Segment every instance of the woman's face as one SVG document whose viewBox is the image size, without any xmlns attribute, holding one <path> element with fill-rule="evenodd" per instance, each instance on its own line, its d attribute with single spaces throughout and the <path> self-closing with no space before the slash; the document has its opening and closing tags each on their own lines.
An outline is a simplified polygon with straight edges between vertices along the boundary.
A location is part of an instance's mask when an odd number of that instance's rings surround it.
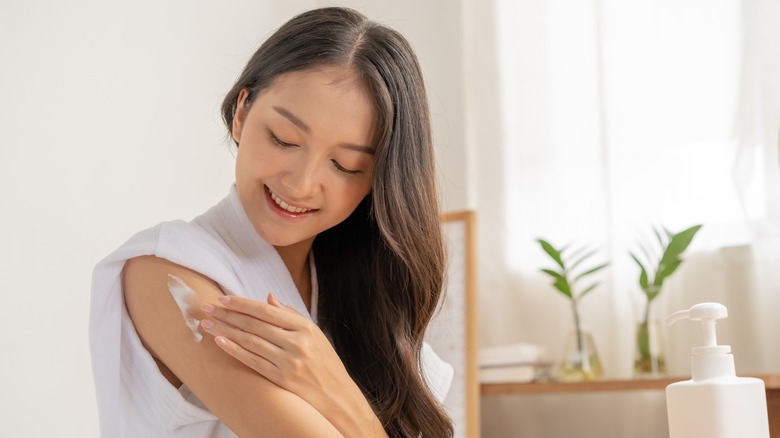
<svg viewBox="0 0 780 438">
<path fill-rule="evenodd" d="M 241 91 L 232 129 L 233 138 L 239 145 L 236 163 L 236 184 L 240 200 L 256 231 L 265 240 L 275 246 L 287 246 L 302 243 L 309 246 L 317 234 L 338 224 L 348 217 L 371 189 L 374 158 L 374 138 L 377 114 L 366 86 L 351 69 L 342 67 L 324 67 L 318 69 L 285 73 L 277 78 L 257 96 L 249 109 L 245 105 L 247 90 Z"/>
</svg>

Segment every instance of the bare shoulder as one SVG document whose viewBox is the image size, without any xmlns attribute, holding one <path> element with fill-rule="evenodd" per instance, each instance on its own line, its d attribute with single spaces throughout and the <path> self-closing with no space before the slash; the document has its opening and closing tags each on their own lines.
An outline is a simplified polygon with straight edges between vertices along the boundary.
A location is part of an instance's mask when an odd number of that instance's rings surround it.
<svg viewBox="0 0 780 438">
<path fill-rule="evenodd" d="M 199 305 L 208 302 L 216 302 L 216 298 L 223 293 L 215 282 L 199 273 L 156 256 L 142 256 L 127 260 L 122 275 L 123 288 L 127 309 L 140 336 L 150 328 L 159 329 L 168 329 L 177 332 L 189 333 L 192 338 L 193 330 L 185 324 L 184 309 L 170 292 L 168 285 L 171 276 L 184 284 L 192 290 L 191 300 L 186 310 L 194 319 L 201 320 L 203 315 Z M 159 352 L 166 347 L 157 336 L 142 336 L 146 347 L 155 358 L 159 359 Z M 169 317 L 170 309 L 178 310 L 178 319 Z"/>
<path fill-rule="evenodd" d="M 161 352 L 176 347 L 169 342 L 177 342 L 180 336 L 157 336 L 156 333 L 176 333 L 184 331 L 190 335 L 195 343 L 193 329 L 187 326 L 183 311 L 187 311 L 194 322 L 203 318 L 199 306 L 204 303 L 214 301 L 221 291 L 215 282 L 199 273 L 159 257 L 151 256 L 142 256 L 128 260 L 123 268 L 122 278 L 125 301 L 128 312 L 144 345 L 156 361 L 162 373 L 172 385 L 179 387 L 183 383 L 176 373 L 169 368 L 166 361 L 162 359 Z M 189 308 L 184 309 L 171 294 L 167 284 L 171 281 L 169 276 L 173 276 L 193 291 L 190 297 Z M 169 313 L 170 303 L 174 303 L 179 311 L 177 317 Z M 194 326 L 197 334 L 202 336 L 201 331 Z M 160 288 L 165 284 L 165 289 Z"/>
<path fill-rule="evenodd" d="M 219 306 L 217 299 L 223 293 L 214 281 L 197 272 L 155 256 L 144 256 L 127 260 L 122 277 L 126 306 L 138 334 L 147 349 L 157 361 L 164 375 L 168 369 L 174 379 L 166 375 L 171 383 L 182 382 L 219 418 L 239 436 L 340 436 L 333 426 L 317 411 L 301 398 L 275 385 L 219 349 L 216 345 L 213 337 L 204 331 L 199 331 L 203 340 L 197 341 L 180 305 L 169 290 L 169 275 L 173 276 L 191 291 L 187 304 L 187 316 L 198 321 L 204 316 L 199 307 L 207 302 Z"/>
</svg>

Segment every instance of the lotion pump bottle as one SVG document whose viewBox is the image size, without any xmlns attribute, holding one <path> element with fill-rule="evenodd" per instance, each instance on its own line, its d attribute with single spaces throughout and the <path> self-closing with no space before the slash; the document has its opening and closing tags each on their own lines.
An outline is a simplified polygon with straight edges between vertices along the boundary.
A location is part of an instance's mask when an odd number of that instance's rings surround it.
<svg viewBox="0 0 780 438">
<path fill-rule="evenodd" d="M 705 341 L 703 346 L 692 348 L 691 367 L 692 380 L 673 383 L 666 387 L 666 396 L 670 438 L 769 438 L 767 407 L 764 382 L 756 378 L 737 377 L 731 347 L 726 345 L 717 345 L 715 328 L 716 320 L 728 317 L 726 307 L 718 303 L 702 303 L 692 306 L 689 310 L 678 311 L 667 318 L 668 325 L 683 319 L 701 322 Z"/>
</svg>

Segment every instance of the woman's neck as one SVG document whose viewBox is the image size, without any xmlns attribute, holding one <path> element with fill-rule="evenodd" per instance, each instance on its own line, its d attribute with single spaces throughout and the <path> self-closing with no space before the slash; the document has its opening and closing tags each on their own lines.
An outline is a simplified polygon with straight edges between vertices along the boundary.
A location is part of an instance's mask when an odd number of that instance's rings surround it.
<svg viewBox="0 0 780 438">
<path fill-rule="evenodd" d="M 279 254 L 288 270 L 297 289 L 307 309 L 311 310 L 311 301 L 312 289 L 310 268 L 308 260 L 314 238 L 287 246 L 274 246 Z"/>
</svg>

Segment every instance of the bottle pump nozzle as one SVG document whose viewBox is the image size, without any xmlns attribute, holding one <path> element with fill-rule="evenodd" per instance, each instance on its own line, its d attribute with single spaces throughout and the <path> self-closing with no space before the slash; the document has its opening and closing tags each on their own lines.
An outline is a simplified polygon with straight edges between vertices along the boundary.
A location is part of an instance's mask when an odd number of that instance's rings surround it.
<svg viewBox="0 0 780 438">
<path fill-rule="evenodd" d="M 715 325 L 717 319 L 722 319 L 727 318 L 728 314 L 727 309 L 724 305 L 717 303 L 708 303 L 695 304 L 689 309 L 676 312 L 669 316 L 666 320 L 669 326 L 676 322 L 683 319 L 689 319 L 693 321 L 701 321 L 704 337 L 704 347 L 713 347 L 717 346 L 716 332 Z"/>
<path fill-rule="evenodd" d="M 666 321 L 670 325 L 677 321 L 684 319 L 701 322 L 704 338 L 704 345 L 692 348 L 692 376 L 694 380 L 723 376 L 734 375 L 734 364 L 730 346 L 717 344 L 716 331 L 716 321 L 728 317 L 727 309 L 723 304 L 709 302 L 694 305 L 689 309 L 676 312 L 669 316 Z"/>
</svg>

